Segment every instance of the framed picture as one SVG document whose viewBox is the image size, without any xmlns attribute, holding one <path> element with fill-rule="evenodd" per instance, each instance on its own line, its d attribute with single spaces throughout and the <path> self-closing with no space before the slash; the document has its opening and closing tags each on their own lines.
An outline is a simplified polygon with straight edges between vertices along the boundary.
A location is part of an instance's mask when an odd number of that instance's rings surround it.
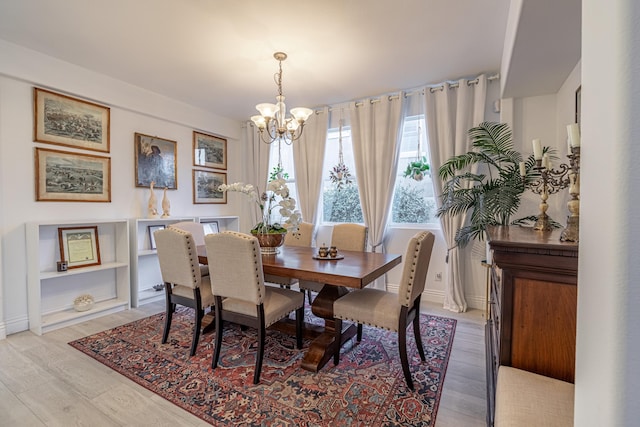
<svg viewBox="0 0 640 427">
<path fill-rule="evenodd" d="M 156 247 L 156 245 L 154 233 L 159 230 L 165 229 L 165 225 L 149 225 L 148 228 L 150 245 L 150 249 L 154 250 L 158 249 Z"/>
<path fill-rule="evenodd" d="M 35 169 L 36 201 L 100 202 L 111 202 L 111 167 L 110 158 L 106 157 L 39 148 L 35 148 Z"/>
<path fill-rule="evenodd" d="M 193 134 L 193 164 L 196 166 L 227 170 L 227 140 L 222 138 L 194 131 Z"/>
<path fill-rule="evenodd" d="M 581 86 L 579 86 L 576 91 L 575 94 L 575 121 L 579 126 L 581 122 Z"/>
<path fill-rule="evenodd" d="M 101 264 L 99 247 L 98 232 L 97 226 L 86 226 L 84 227 L 66 227 L 58 228 L 59 241 L 61 261 L 66 261 L 68 264 L 68 269 L 97 265 Z"/>
<path fill-rule="evenodd" d="M 210 222 L 206 222 L 202 223 L 205 235 L 210 234 L 215 234 L 219 233 L 219 225 L 217 221 L 212 221 Z"/>
<path fill-rule="evenodd" d="M 226 192 L 222 192 L 218 191 L 218 187 L 222 184 L 226 184 L 226 173 L 200 170 L 193 170 L 193 204 L 227 204 L 227 199 Z"/>
<path fill-rule="evenodd" d="M 34 141 L 105 152 L 110 152 L 110 109 L 107 107 L 38 88 L 35 88 L 34 94 L 35 120 Z"/>
<path fill-rule="evenodd" d="M 173 141 L 139 133 L 135 133 L 134 143 L 135 149 L 135 187 L 150 187 L 150 183 L 154 181 L 154 187 L 160 189 L 166 188 L 171 189 L 177 189 L 177 160 L 176 141 Z"/>
</svg>

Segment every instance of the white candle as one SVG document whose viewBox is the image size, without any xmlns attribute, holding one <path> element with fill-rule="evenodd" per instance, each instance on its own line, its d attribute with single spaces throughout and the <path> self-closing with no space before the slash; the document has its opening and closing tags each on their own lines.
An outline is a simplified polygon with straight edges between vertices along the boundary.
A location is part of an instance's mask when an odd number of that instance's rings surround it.
<svg viewBox="0 0 640 427">
<path fill-rule="evenodd" d="M 580 132 L 579 125 L 575 123 L 573 124 L 567 125 L 567 131 L 569 138 L 571 148 L 572 147 L 580 147 Z"/>
<path fill-rule="evenodd" d="M 526 175 L 526 170 L 524 161 L 519 163 L 520 175 L 523 177 L 527 176 Z"/>
<path fill-rule="evenodd" d="M 543 159 L 543 165 L 547 170 L 551 169 L 551 165 L 550 158 L 548 154 L 544 154 Z"/>
<path fill-rule="evenodd" d="M 535 161 L 536 160 L 540 160 L 542 157 L 542 148 L 540 139 L 533 139 L 532 143 L 533 147 L 533 152 Z"/>
</svg>

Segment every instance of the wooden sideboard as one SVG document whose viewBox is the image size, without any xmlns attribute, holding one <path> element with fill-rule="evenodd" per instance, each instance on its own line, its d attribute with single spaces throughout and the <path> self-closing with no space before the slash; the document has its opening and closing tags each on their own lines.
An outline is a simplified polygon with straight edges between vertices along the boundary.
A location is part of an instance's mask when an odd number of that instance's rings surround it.
<svg viewBox="0 0 640 427">
<path fill-rule="evenodd" d="M 569 382 L 574 383 L 576 330 L 578 251 L 578 243 L 563 242 L 559 240 L 561 230 L 543 232 L 519 226 L 490 227 L 487 234 L 491 255 L 491 281 L 489 297 L 489 314 L 485 331 L 487 375 L 487 423 L 492 426 L 495 403 L 495 388 L 499 365 L 506 365 Z"/>
</svg>

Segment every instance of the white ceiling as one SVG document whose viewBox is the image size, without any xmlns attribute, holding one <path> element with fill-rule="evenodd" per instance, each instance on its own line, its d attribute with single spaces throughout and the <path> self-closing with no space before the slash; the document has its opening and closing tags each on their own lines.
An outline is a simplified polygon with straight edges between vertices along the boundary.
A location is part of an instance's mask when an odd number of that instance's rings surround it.
<svg viewBox="0 0 640 427">
<path fill-rule="evenodd" d="M 272 56 L 275 51 L 284 51 L 290 56 L 283 64 L 283 90 L 288 107 L 327 105 L 485 73 L 497 73 L 500 69 L 510 0 L 344 0 L 298 1 L 272 0 L 0 0 L 0 39 L 49 55 L 233 119 L 244 120 L 255 113 L 254 105 L 260 102 L 273 102 L 277 91 L 272 77 L 277 70 L 277 62 Z"/>
</svg>

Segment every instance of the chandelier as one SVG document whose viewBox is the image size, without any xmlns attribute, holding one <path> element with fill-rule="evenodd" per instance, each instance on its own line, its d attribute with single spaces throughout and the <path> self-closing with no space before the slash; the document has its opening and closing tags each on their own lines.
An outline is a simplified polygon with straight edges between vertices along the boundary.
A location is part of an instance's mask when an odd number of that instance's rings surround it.
<svg viewBox="0 0 640 427">
<path fill-rule="evenodd" d="M 286 106 L 284 102 L 285 98 L 282 92 L 282 63 L 288 56 L 282 52 L 276 52 L 273 56 L 279 63 L 279 71 L 273 76 L 278 88 L 277 104 L 263 103 L 256 105 L 256 109 L 260 112 L 260 115 L 251 116 L 251 119 L 258 129 L 263 142 L 270 144 L 276 141 L 283 141 L 288 144 L 300 138 L 305 122 L 313 112 L 312 109 L 301 107 L 291 109 L 289 118 L 287 115 Z"/>
</svg>

